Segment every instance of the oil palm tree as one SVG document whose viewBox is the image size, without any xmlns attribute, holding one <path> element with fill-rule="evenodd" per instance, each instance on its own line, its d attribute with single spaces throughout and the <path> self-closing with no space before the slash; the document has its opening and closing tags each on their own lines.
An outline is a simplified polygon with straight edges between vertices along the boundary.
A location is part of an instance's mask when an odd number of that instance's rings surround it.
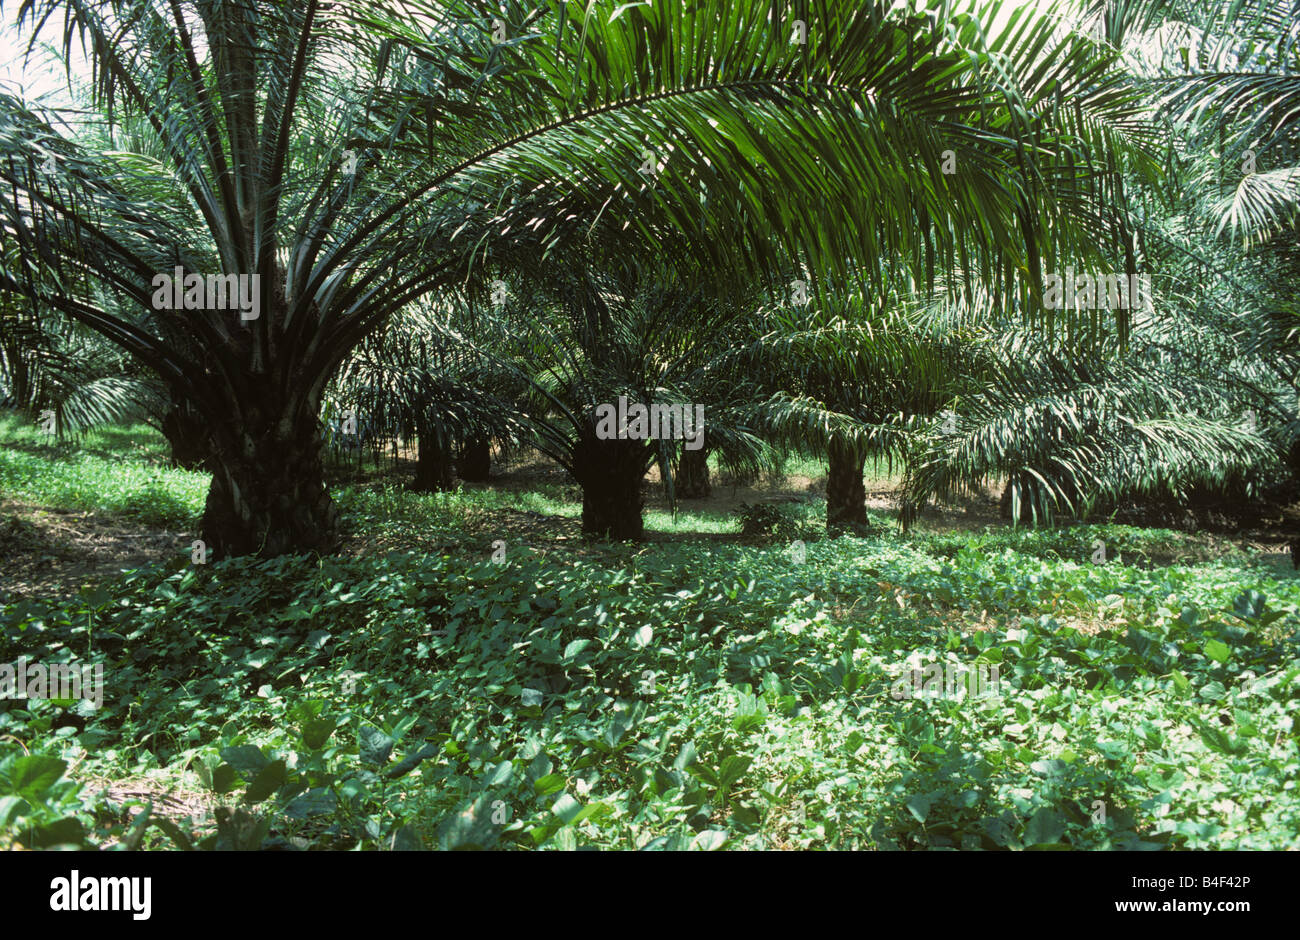
<svg viewBox="0 0 1300 940">
<path fill-rule="evenodd" d="M 1300 271 L 1300 247 L 1295 240 L 1300 211 L 1300 99 L 1300 4 L 1293 0 L 1223 0 L 1207 3 L 1172 0 L 1139 0 L 1123 3 L 1094 2 L 1086 26 L 1119 51 L 1168 127 L 1168 171 L 1158 184 L 1135 197 L 1144 210 L 1135 224 L 1154 267 L 1164 269 L 1169 299 L 1181 294 L 1185 319 L 1198 329 L 1230 337 L 1235 345 L 1227 360 L 1241 365 L 1233 382 L 1215 381 L 1238 412 L 1248 408 L 1295 478 L 1300 479 L 1300 425 L 1294 405 L 1300 381 L 1300 305 L 1295 302 L 1295 284 Z M 1234 390 L 1237 381 L 1249 382 L 1247 392 Z"/>
<path fill-rule="evenodd" d="M 410 301 L 461 283 L 487 266 L 537 266 L 594 238 L 631 254 L 769 281 L 784 259 L 797 258 L 816 288 L 821 274 L 904 266 L 919 275 L 962 257 L 964 268 L 1027 295 L 1037 291 L 1040 262 L 1123 243 L 1125 218 L 1110 210 L 1116 154 L 1140 128 L 1138 104 L 1096 47 L 1047 15 L 1012 15 L 1009 28 L 989 39 L 981 18 L 1002 12 L 1002 4 L 938 4 L 927 17 L 879 1 L 815 0 L 786 7 L 761 0 L 650 0 L 641 4 L 386 0 L 369 6 L 301 0 L 14 0 L 0 3 L 31 39 L 56 35 L 71 69 L 73 47 L 84 48 L 94 68 L 94 101 L 106 122 L 142 121 L 154 143 L 155 165 L 127 164 L 61 131 L 69 118 L 6 96 L 0 111 L 0 224 L 19 257 L 0 268 L 0 291 L 24 294 L 99 332 L 142 362 L 209 427 L 212 478 L 202 534 L 217 554 L 329 550 L 337 545 L 336 515 L 322 476 L 318 419 L 324 387 L 355 346 Z M 244 278 L 251 300 L 241 312 L 199 295 L 192 310 L 159 296 L 155 279 L 178 270 L 181 278 Z M 113 305 L 48 288 L 53 282 L 93 278 Z M 145 198 L 137 182 L 175 181 L 171 198 Z M 147 317 L 165 318 L 181 344 L 142 324 Z"/>
<path fill-rule="evenodd" d="M 866 529 L 867 524 L 863 470 L 868 456 L 892 463 L 905 461 L 916 428 L 941 410 L 978 372 L 979 359 L 970 345 L 970 330 L 951 320 L 940 318 L 905 297 L 893 296 L 880 301 L 847 291 L 808 308 L 776 306 L 764 310 L 754 325 L 758 336 L 735 352 L 750 373 L 761 375 L 764 394 L 751 410 L 751 420 L 767 440 L 784 447 L 824 454 L 828 459 L 827 531 Z"/>
<path fill-rule="evenodd" d="M 671 502 L 675 497 L 673 474 L 675 460 L 685 447 L 702 453 L 706 434 L 715 449 L 729 461 L 759 460 L 767 448 L 753 434 L 729 420 L 738 406 L 751 398 L 751 386 L 720 382 L 713 366 L 728 326 L 748 312 L 744 296 L 717 297 L 702 284 L 668 283 L 668 272 L 659 266 L 643 270 L 605 258 L 603 264 L 575 264 L 551 275 L 550 283 L 517 288 L 533 314 L 514 323 L 512 341 L 498 345 L 498 352 L 528 384 L 531 393 L 520 402 L 531 444 L 569 471 L 583 492 L 582 531 L 589 536 L 634 539 L 643 536 L 642 488 L 647 469 L 658 463 Z M 640 430 L 632 416 L 629 430 L 609 417 L 609 409 L 633 416 L 638 406 L 647 409 L 649 426 Z M 665 424 L 659 409 L 673 412 Z"/>
<path fill-rule="evenodd" d="M 487 447 L 495 440 L 507 445 L 516 442 L 524 432 L 516 402 L 526 385 L 495 355 L 492 340 L 505 326 L 497 312 L 468 310 L 465 304 L 442 303 L 437 307 L 422 303 L 413 305 L 363 341 L 340 369 L 329 395 L 335 412 L 348 411 L 365 420 L 373 433 L 382 438 L 418 442 L 417 465 L 412 487 L 421 491 L 444 491 L 452 488 L 455 469 L 464 480 L 476 475 L 486 477 L 487 467 L 466 467 L 468 453 Z"/>
<path fill-rule="evenodd" d="M 1269 399 L 1262 369 L 1213 318 L 1178 304 L 1138 316 L 1125 343 L 1113 330 L 1087 341 L 1077 335 L 1067 342 L 1007 326 L 986 330 L 978 341 L 986 353 L 981 386 L 967 391 L 954 402 L 951 421 L 935 422 L 917 439 L 904 479 L 902 523 L 909 526 L 928 499 L 975 491 L 990 480 L 1006 479 L 1005 506 L 1014 520 L 1050 521 L 1060 514 L 1080 516 L 1153 501 L 1185 504 L 1194 493 L 1239 491 L 1245 497 L 1267 479 L 1268 468 L 1277 466 L 1277 451 L 1267 438 L 1263 416 Z"/>
<path fill-rule="evenodd" d="M 52 430 L 57 437 L 82 433 L 100 424 L 128 419 L 149 420 L 161 411 L 162 397 L 159 385 L 130 360 L 122 350 L 76 321 L 38 308 L 22 296 L 0 294 L 0 401 L 34 421 L 44 415 L 53 419 Z"/>
</svg>

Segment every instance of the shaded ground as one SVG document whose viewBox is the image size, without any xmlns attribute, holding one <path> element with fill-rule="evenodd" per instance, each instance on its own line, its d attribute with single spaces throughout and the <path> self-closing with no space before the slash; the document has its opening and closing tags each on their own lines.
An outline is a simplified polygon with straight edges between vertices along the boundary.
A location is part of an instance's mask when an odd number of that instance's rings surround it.
<svg viewBox="0 0 1300 940">
<path fill-rule="evenodd" d="M 111 514 L 64 510 L 4 499 L 0 501 L 0 587 L 30 598 L 52 599 L 73 595 L 84 585 L 94 585 L 129 570 L 188 549 L 193 534 L 152 528 Z"/>
<path fill-rule="evenodd" d="M 50 599 L 65 597 L 131 569 L 189 551 L 193 533 L 151 527 L 121 515 L 66 510 L 0 498 L 0 587 L 23 597 Z M 587 552 L 577 517 L 520 509 L 475 507 L 461 522 L 460 531 L 483 538 L 485 551 L 497 539 L 549 552 L 559 550 L 580 555 Z M 716 473 L 710 498 L 678 501 L 678 514 L 727 524 L 746 502 L 810 503 L 825 498 L 826 477 L 794 474 L 780 479 L 738 481 Z M 524 494 L 542 490 L 564 503 L 581 505 L 581 492 L 561 468 L 530 454 L 495 465 L 490 483 L 463 484 L 466 490 Z M 1249 530 L 1200 530 L 1213 541 L 1253 549 L 1275 565 L 1291 567 L 1285 543 L 1300 526 L 1299 505 L 1271 515 Z M 920 527 L 933 532 L 968 532 L 1009 524 L 999 515 L 999 486 L 991 485 L 983 493 L 943 507 L 930 506 L 922 512 Z M 396 462 L 387 456 L 377 468 L 369 459 L 360 469 L 351 461 L 336 462 L 331 468 L 333 478 L 366 487 L 405 482 L 415 465 L 410 453 L 399 453 Z M 435 537 L 412 543 L 408 534 L 385 533 L 362 527 L 345 535 L 344 554 L 355 555 L 418 548 L 426 550 L 455 549 L 457 544 L 441 545 Z M 691 541 L 739 541 L 736 532 L 692 531 L 689 524 L 675 531 L 657 530 L 653 519 L 647 526 L 647 543 Z M 868 510 L 891 517 L 898 510 L 894 480 L 866 480 Z M 643 489 L 646 511 L 672 512 L 656 469 L 651 469 Z M 1145 564 L 1172 564 L 1178 558 L 1145 558 Z"/>
<path fill-rule="evenodd" d="M 54 509 L 16 500 L 0 500 L 0 587 L 37 599 L 70 595 L 84 585 L 98 583 L 126 570 L 188 551 L 192 533 L 153 528 L 118 515 Z M 131 819 L 149 801 L 152 814 L 174 821 L 195 820 L 201 836 L 216 826 L 212 814 L 223 801 L 205 792 L 190 791 L 163 780 L 136 776 L 117 780 L 94 778 L 84 780 L 92 790 L 102 790 L 112 812 Z M 582 539 L 578 518 L 524 509 L 471 507 L 467 532 L 487 538 L 501 537 L 569 557 L 599 550 Z M 680 501 L 679 511 L 702 519 L 732 519 L 742 504 L 769 501 L 806 503 L 824 498 L 826 478 L 795 474 L 785 478 L 748 483 L 716 477 L 710 499 Z M 582 496 L 561 470 L 541 460 L 523 459 L 500 468 L 488 484 L 465 484 L 465 490 L 518 494 L 522 506 L 524 495 L 543 491 L 570 509 Z M 997 486 L 949 507 L 931 507 L 922 514 L 923 528 L 932 532 L 962 534 L 1007 524 L 999 515 Z M 1205 538 L 1207 550 L 1233 543 L 1274 551 L 1273 560 L 1290 562 L 1280 551 L 1289 516 L 1248 531 L 1230 533 L 1231 539 Z M 985 610 L 936 607 L 933 613 L 949 629 L 965 632 L 1002 626 Z M 364 528 L 350 534 L 348 554 L 367 554 L 412 547 L 400 538 Z M 736 532 L 692 532 L 689 525 L 671 532 L 649 527 L 648 542 L 739 541 Z M 875 515 L 892 516 L 898 509 L 891 480 L 867 480 L 867 506 Z M 1052 615 L 1086 635 L 1121 626 L 1101 613 L 1082 615 L 1061 611 Z M 647 510 L 666 512 L 669 508 L 662 486 L 652 472 L 644 489 Z M 395 482 L 391 468 L 357 473 L 352 481 L 364 486 Z M 901 585 L 878 582 L 883 597 L 893 596 L 901 607 L 921 603 Z M 835 617 L 851 622 L 854 607 L 836 609 Z M 1145 558 L 1144 564 L 1176 564 L 1182 559 Z M 287 841 L 303 849 L 309 840 L 296 837 Z"/>
</svg>

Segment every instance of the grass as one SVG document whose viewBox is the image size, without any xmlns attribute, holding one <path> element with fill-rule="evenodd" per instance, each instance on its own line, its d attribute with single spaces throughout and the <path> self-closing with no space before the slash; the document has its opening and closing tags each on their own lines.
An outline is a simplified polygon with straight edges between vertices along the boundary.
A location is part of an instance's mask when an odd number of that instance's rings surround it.
<svg viewBox="0 0 1300 940">
<path fill-rule="evenodd" d="M 466 532 L 490 529 L 504 514 L 528 513 L 557 519 L 580 520 L 582 513 L 581 494 L 576 486 L 546 483 L 534 484 L 528 489 L 497 489 L 490 486 L 463 485 L 447 493 L 416 493 L 398 483 L 389 482 L 376 484 L 344 484 L 334 489 L 346 526 L 354 532 L 380 532 L 389 537 L 428 539 L 432 534 L 444 540 Z M 644 512 L 645 528 L 654 535 L 686 536 L 692 534 L 720 535 L 737 533 L 739 520 L 733 511 L 710 508 L 707 501 L 679 500 L 676 511 L 649 505 Z M 792 508 L 791 513 L 816 516 L 816 507 Z"/>
<path fill-rule="evenodd" d="M 806 477 L 813 480 L 825 477 L 827 472 L 826 461 L 823 456 L 807 454 L 793 454 L 785 457 L 781 463 L 779 476 L 790 477 Z M 864 466 L 864 474 L 868 480 L 898 482 L 902 476 L 902 468 L 896 464 L 891 466 L 885 459 L 868 458 Z M 723 474 L 716 455 L 711 455 L 709 461 L 711 472 L 715 477 Z"/>
<path fill-rule="evenodd" d="M 35 426 L 12 415 L 0 415 L 0 493 L 9 499 L 43 506 L 120 515 L 146 525 L 177 528 L 193 527 L 201 513 L 211 479 L 208 473 L 169 468 L 166 441 L 158 431 L 144 424 L 94 429 L 81 439 L 55 442 Z M 415 535 L 423 542 L 433 535 L 449 538 L 504 511 L 570 519 L 581 518 L 581 493 L 573 486 L 539 483 L 526 490 L 468 486 L 447 494 L 413 493 L 398 484 L 366 485 L 350 482 L 334 487 L 346 524 L 359 531 L 378 529 L 393 538 Z M 671 535 L 734 533 L 738 529 L 734 515 L 698 507 L 694 502 L 679 502 L 677 512 L 650 507 L 644 516 L 648 531 Z M 819 464 L 798 458 L 786 465 L 785 473 L 817 476 Z"/>
<path fill-rule="evenodd" d="M 210 482 L 209 474 L 167 467 L 167 443 L 157 431 L 146 425 L 102 428 L 88 433 L 83 440 L 53 441 L 38 428 L 21 422 L 14 415 L 0 415 L 0 493 L 9 499 L 62 509 L 119 514 L 150 526 L 180 528 L 194 524 L 201 512 Z"/>
</svg>

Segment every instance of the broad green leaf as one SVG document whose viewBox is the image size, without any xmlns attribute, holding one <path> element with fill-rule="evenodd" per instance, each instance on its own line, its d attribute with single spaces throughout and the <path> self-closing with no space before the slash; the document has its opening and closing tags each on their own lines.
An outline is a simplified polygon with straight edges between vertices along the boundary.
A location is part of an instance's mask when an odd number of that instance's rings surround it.
<svg viewBox="0 0 1300 940">
<path fill-rule="evenodd" d="M 697 851 L 716 851 L 722 848 L 728 840 L 729 835 L 726 831 L 718 830 L 704 830 L 696 834 L 691 843 L 690 849 Z"/>
<path fill-rule="evenodd" d="M 562 661 L 570 661 L 594 642 L 589 639 L 580 639 L 572 641 L 566 645 L 562 657 Z"/>
<path fill-rule="evenodd" d="M 1231 655 L 1231 651 L 1229 647 L 1220 641 L 1213 639 L 1208 639 L 1205 644 L 1204 651 L 1206 656 L 1218 663 L 1226 663 Z"/>
<path fill-rule="evenodd" d="M 267 764 L 257 775 L 245 792 L 244 802 L 253 804 L 263 801 L 272 795 L 285 784 L 287 777 L 286 762 L 280 758 Z"/>
<path fill-rule="evenodd" d="M 319 717 L 314 717 L 303 721 L 301 728 L 301 734 L 304 744 L 311 750 L 317 750 L 323 747 L 338 726 L 333 718 Z"/>
<path fill-rule="evenodd" d="M 907 800 L 905 805 L 909 811 L 919 822 L 924 823 L 929 813 L 931 807 L 932 799 L 929 794 L 915 794 Z"/>
<path fill-rule="evenodd" d="M 11 791 L 16 794 L 36 803 L 43 802 L 42 797 L 47 790 L 62 777 L 67 767 L 66 761 L 39 753 L 16 758 L 9 775 Z"/>
<path fill-rule="evenodd" d="M 220 751 L 221 758 L 241 774 L 250 779 L 266 767 L 269 761 L 260 748 L 253 745 L 242 745 L 224 748 Z"/>
<path fill-rule="evenodd" d="M 359 756 L 362 762 L 381 766 L 387 762 L 391 754 L 395 743 L 394 739 L 379 729 L 372 726 L 362 726 L 358 732 Z"/>
<path fill-rule="evenodd" d="M 537 795 L 543 796 L 559 792 L 566 786 L 566 779 L 563 775 L 553 773 L 542 777 L 534 782 L 534 789 Z"/>
<path fill-rule="evenodd" d="M 1042 807 L 1035 812 L 1027 822 L 1024 834 L 1024 842 L 1029 845 L 1038 845 L 1058 842 L 1066 829 L 1065 822 L 1061 815 L 1055 810 L 1048 807 Z"/>
</svg>

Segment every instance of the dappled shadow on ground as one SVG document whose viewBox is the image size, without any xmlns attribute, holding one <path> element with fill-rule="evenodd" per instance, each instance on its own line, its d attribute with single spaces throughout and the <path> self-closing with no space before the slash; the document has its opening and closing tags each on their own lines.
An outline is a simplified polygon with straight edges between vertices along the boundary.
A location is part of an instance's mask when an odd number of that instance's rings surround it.
<svg viewBox="0 0 1300 940">
<path fill-rule="evenodd" d="M 153 564 L 190 550 L 193 534 L 153 528 L 118 517 L 88 512 L 51 509 L 5 499 L 0 505 L 0 590 L 33 599 L 63 599 L 73 595 L 84 585 L 92 585 L 117 576 L 120 572 Z"/>
<path fill-rule="evenodd" d="M 637 808 L 680 790 L 685 826 L 764 835 L 774 845 L 796 845 L 772 819 L 792 813 L 794 800 L 822 799 L 846 820 L 847 845 L 891 848 L 1162 847 L 1141 787 L 1120 771 L 1085 695 L 1109 674 L 1112 694 L 1136 703 L 1151 692 L 1136 681 L 1168 673 L 1168 663 L 1144 659 L 1113 669 L 1118 656 L 1163 656 L 1160 644 L 1134 652 L 1105 623 L 1085 624 L 1051 612 L 1059 626 L 1029 623 L 1037 649 L 1014 679 L 1022 691 L 1078 696 L 1080 705 L 1049 713 L 1040 696 L 1023 696 L 994 713 L 968 702 L 893 701 L 893 671 L 914 650 L 957 654 L 968 663 L 998 641 L 970 604 L 978 592 L 927 600 L 927 582 L 909 582 L 908 557 L 892 565 L 888 541 L 846 543 L 844 552 L 808 576 L 778 562 L 746 571 L 741 552 L 682 552 L 584 542 L 576 519 L 522 509 L 479 507 L 463 539 L 433 546 L 453 559 L 384 558 L 374 533 L 355 533 L 363 562 L 298 558 L 214 566 L 197 574 L 165 612 L 154 604 L 157 581 L 152 574 L 133 587 L 117 631 L 96 632 L 97 647 L 134 675 L 100 728 L 115 733 L 133 709 L 194 727 L 215 741 L 218 728 L 297 727 L 298 718 L 258 692 L 291 675 L 276 693 L 384 715 L 400 708 L 416 719 L 403 744 L 407 756 L 424 741 L 483 742 L 494 728 L 512 726 L 543 741 L 579 740 L 583 749 L 552 754 L 563 779 L 600 766 L 607 794 L 638 780 Z M 436 801 L 471 776 L 468 767 L 449 759 L 424 778 L 426 838 L 449 808 Z M 22 553 L 84 550 L 49 521 L 14 527 L 9 539 Z M 471 551 L 492 552 L 489 536 L 538 548 L 546 558 L 475 572 Z M 639 744 L 660 731 L 634 723 L 649 714 L 685 717 L 684 727 L 659 756 Z M 540 829 L 550 817 L 532 779 L 509 798 Z M 159 734 L 150 745 L 165 767 L 182 745 Z M 79 531 L 108 522 L 81 514 L 54 514 Z M 331 772 L 354 774 L 363 762 L 341 749 Z M 277 818 L 272 836 L 303 839 L 303 828 Z M 115 806 L 150 790 L 117 781 Z M 1049 613 L 1047 603 L 1016 601 L 1012 614 Z M 817 787 L 805 785 L 806 752 L 819 760 Z M 77 629 L 61 639 L 80 648 L 86 617 L 76 616 Z M 0 509 L 39 518 L 37 508 L 10 504 Z M 673 763 L 688 742 L 699 761 Z M 642 567 L 634 580 L 614 571 L 630 563 Z M 325 848 L 328 835 L 311 830 L 310 847 Z M 1186 748 L 1180 740 L 1165 749 L 1181 762 Z M 1066 740 L 1077 758 L 1056 759 Z M 688 711 L 714 695 L 709 711 Z M 1105 822 L 1089 818 L 1100 800 Z M 195 637 L 211 647 L 196 657 Z M 345 673 L 358 679 L 340 693 Z M 158 683 L 150 669 L 176 682 Z"/>
<path fill-rule="evenodd" d="M 352 557 L 406 550 L 492 553 L 500 541 L 511 551 L 522 547 L 553 556 L 598 557 L 606 547 L 582 537 L 580 519 L 581 491 L 561 467 L 529 455 L 510 461 L 497 463 L 489 483 L 461 483 L 465 492 L 495 495 L 498 506 L 472 506 L 456 521 L 455 532 L 427 530 L 417 521 L 395 526 L 373 525 L 371 519 L 354 519 L 344 530 L 343 555 Z M 118 573 L 186 553 L 196 533 L 149 527 L 126 515 L 71 511 L 21 502 L 0 501 L 0 523 L 9 520 L 7 534 L 0 533 L 0 588 L 28 597 L 66 597 L 84 585 L 115 577 Z M 731 526 L 741 505 L 748 503 L 806 503 L 824 499 L 825 477 L 793 476 L 778 479 L 736 480 L 717 474 L 710 498 L 676 501 L 677 523 L 671 530 L 659 527 L 654 515 L 674 511 L 653 468 L 642 490 L 649 519 L 644 544 L 754 544 Z M 963 534 L 1010 525 L 999 514 L 996 484 L 948 505 L 926 507 L 917 526 L 926 532 Z M 331 466 L 336 485 L 346 479 L 362 489 L 403 483 L 414 470 L 413 453 L 401 451 L 396 461 Z M 1283 530 L 1266 527 L 1212 540 L 1229 551 L 1236 542 L 1261 552 L 1260 559 L 1282 574 L 1292 568 Z M 897 518 L 896 481 L 866 481 L 868 510 L 887 521 Z M 148 450 L 129 431 L 109 428 L 98 432 L 107 439 L 88 451 L 110 457 L 115 446 Z M 69 460 L 78 452 L 74 446 L 18 441 L 12 446 L 53 459 Z M 1149 569 L 1188 561 L 1187 557 L 1153 555 L 1125 559 L 1127 563 Z M 551 502 L 572 506 L 569 516 L 527 508 L 527 497 L 541 493 Z M 702 531 L 717 528 L 721 522 L 728 531 Z M 516 493 L 520 506 L 509 505 Z M 1290 516 L 1278 525 L 1290 526 Z"/>
<path fill-rule="evenodd" d="M 150 465 L 171 466 L 165 443 L 160 443 L 161 438 L 150 439 L 133 429 L 114 426 L 99 426 L 92 433 L 81 437 L 72 436 L 59 440 L 51 436 L 33 437 L 6 437 L 4 448 L 61 463 L 71 463 L 87 455 L 106 460 L 119 461 L 125 458 Z"/>
</svg>

